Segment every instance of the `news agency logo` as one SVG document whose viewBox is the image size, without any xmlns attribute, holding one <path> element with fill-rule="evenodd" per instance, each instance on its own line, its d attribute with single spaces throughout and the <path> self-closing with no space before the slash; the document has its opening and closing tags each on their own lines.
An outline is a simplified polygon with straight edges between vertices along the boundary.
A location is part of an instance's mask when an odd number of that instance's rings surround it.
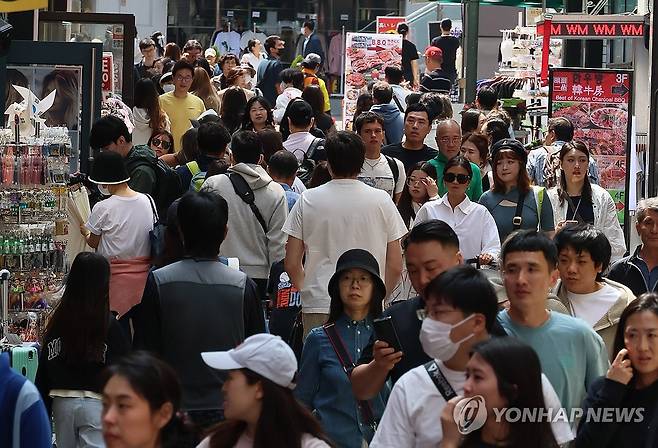
<svg viewBox="0 0 658 448">
<path fill-rule="evenodd" d="M 461 434 L 466 435 L 479 429 L 483 426 L 487 418 L 487 410 L 486 410 L 484 397 L 477 395 L 469 398 L 464 398 L 457 403 L 453 412 L 453 417 L 457 425 L 458 430 Z"/>
</svg>

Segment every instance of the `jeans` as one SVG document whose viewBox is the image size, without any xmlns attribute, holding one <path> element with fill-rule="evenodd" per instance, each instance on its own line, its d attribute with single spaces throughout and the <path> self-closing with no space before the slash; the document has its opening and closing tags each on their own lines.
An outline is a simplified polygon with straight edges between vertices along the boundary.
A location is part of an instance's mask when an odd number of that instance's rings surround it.
<svg viewBox="0 0 658 448">
<path fill-rule="evenodd" d="M 54 426 L 57 446 L 63 448 L 101 448 L 105 447 L 102 434 L 101 420 L 102 404 L 100 400 L 91 398 L 76 398 L 54 397 L 52 409 L 53 409 Z"/>
</svg>

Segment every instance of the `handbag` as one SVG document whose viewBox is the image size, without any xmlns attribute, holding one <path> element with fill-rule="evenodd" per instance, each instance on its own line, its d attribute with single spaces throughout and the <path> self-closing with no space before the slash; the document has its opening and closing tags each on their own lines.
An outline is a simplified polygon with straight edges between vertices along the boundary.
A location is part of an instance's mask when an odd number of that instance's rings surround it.
<svg viewBox="0 0 658 448">
<path fill-rule="evenodd" d="M 165 238 L 166 226 L 160 222 L 153 198 L 147 194 L 147 196 L 151 205 L 153 216 L 153 228 L 149 231 L 149 235 L 151 250 L 151 259 L 156 260 L 160 258 L 164 252 Z"/>
</svg>

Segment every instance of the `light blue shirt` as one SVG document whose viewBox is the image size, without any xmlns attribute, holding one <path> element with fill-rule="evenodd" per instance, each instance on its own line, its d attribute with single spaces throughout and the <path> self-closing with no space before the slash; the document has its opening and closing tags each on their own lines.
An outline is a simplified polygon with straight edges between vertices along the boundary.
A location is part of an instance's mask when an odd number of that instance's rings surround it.
<svg viewBox="0 0 658 448">
<path fill-rule="evenodd" d="M 516 337 L 532 347 L 538 355 L 541 365 L 542 371 L 550 381 L 566 411 L 570 412 L 572 408 L 580 407 L 588 389 L 592 382 L 599 377 L 605 375 L 609 366 L 607 350 L 601 337 L 590 327 L 583 320 L 555 312 L 550 312 L 549 319 L 540 326 L 535 328 L 520 325 L 512 321 L 507 310 L 498 313 L 498 320 L 509 335 Z"/>
<path fill-rule="evenodd" d="M 292 188 L 287 184 L 279 182 L 279 183 L 282 187 L 284 190 L 286 196 L 288 208 L 289 212 L 293 207 L 300 196 L 300 194 L 292 190 Z"/>
</svg>

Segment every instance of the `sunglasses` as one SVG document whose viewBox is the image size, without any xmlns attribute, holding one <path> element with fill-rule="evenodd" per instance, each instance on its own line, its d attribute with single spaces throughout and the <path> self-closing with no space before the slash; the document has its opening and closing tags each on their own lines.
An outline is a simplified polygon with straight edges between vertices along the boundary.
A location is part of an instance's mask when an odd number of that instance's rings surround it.
<svg viewBox="0 0 658 448">
<path fill-rule="evenodd" d="M 455 180 L 460 184 L 464 184 L 468 183 L 471 178 L 470 176 L 463 174 L 446 173 L 444 176 L 444 181 L 447 183 L 451 183 L 455 182 Z"/>
<path fill-rule="evenodd" d="M 152 138 L 152 144 L 155 146 L 157 146 L 167 150 L 171 147 L 171 142 L 163 140 L 158 138 L 154 138 L 153 140 Z"/>
</svg>

